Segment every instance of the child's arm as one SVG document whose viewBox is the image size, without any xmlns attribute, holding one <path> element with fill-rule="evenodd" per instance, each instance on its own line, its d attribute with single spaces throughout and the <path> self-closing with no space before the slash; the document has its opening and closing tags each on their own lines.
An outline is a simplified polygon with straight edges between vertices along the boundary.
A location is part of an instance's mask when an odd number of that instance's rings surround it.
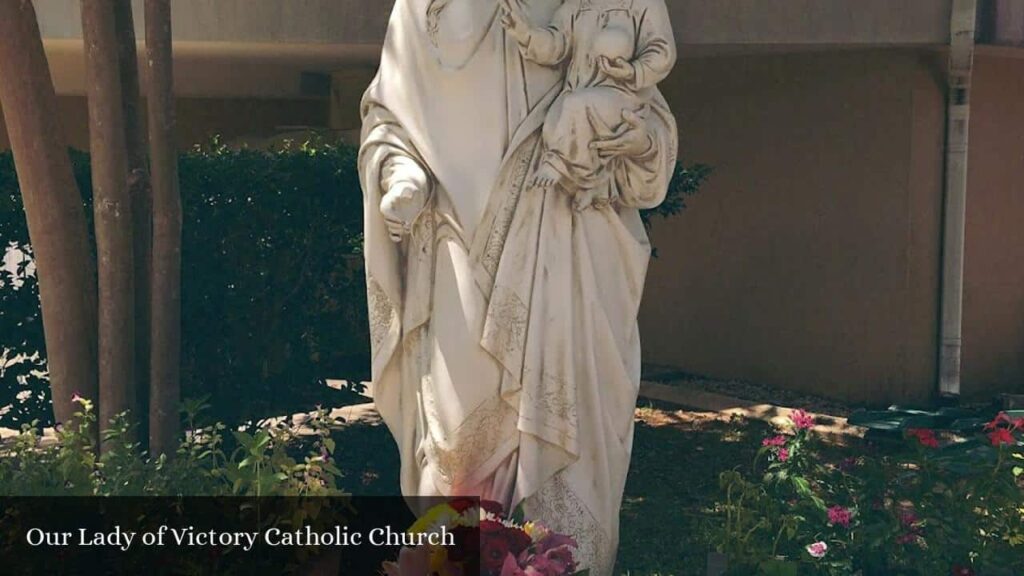
<svg viewBox="0 0 1024 576">
<path fill-rule="evenodd" d="M 503 26 L 517 41 L 525 58 L 546 66 L 557 66 L 569 56 L 572 17 L 573 11 L 568 7 L 573 2 L 566 2 L 556 13 L 548 27 L 534 27 L 520 4 L 521 0 L 501 0 Z"/>
<path fill-rule="evenodd" d="M 638 49 L 637 54 L 632 63 L 635 73 L 632 86 L 637 90 L 654 86 L 666 78 L 674 66 L 677 58 L 676 44 L 667 8 L 663 0 L 650 0 L 640 16 L 637 27 Z"/>
<path fill-rule="evenodd" d="M 675 41 L 665 4 L 662 0 L 651 0 L 634 21 L 638 47 L 634 60 L 600 58 L 599 65 L 605 74 L 621 82 L 634 91 L 639 91 L 656 85 L 668 75 L 676 61 Z"/>
</svg>

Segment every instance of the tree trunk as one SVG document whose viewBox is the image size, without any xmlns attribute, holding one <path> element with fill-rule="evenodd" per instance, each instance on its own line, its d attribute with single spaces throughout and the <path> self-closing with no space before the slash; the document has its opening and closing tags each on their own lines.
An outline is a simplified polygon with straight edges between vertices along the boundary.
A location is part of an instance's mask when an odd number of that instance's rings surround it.
<svg viewBox="0 0 1024 576">
<path fill-rule="evenodd" d="M 96 288 L 82 199 L 76 186 L 58 118 L 57 102 L 33 6 L 29 0 L 1 0 L 0 5 L 0 78 L 18 81 L 0 81 L 0 98 L 21 190 L 39 282 L 48 367 L 55 417 L 58 422 L 68 422 L 77 408 L 71 399 L 75 392 L 93 401 L 97 400 Z"/>
<path fill-rule="evenodd" d="M 119 50 L 119 62 L 122 93 L 122 107 L 125 125 L 125 141 L 127 152 L 128 190 L 131 201 L 135 275 L 135 380 L 136 402 L 132 408 L 141 424 L 141 432 L 146 438 L 146 417 L 148 410 L 148 391 L 150 342 L 150 291 L 152 236 L 152 197 L 146 162 L 146 143 L 141 115 L 138 64 L 134 23 L 131 0 L 114 0 L 116 34 Z"/>
<path fill-rule="evenodd" d="M 134 304 L 135 288 L 131 200 L 128 193 L 125 130 L 119 60 L 113 4 L 108 0 L 81 0 L 86 70 L 98 269 L 99 412 L 101 428 L 106 427 L 112 417 L 133 407 L 135 400 L 134 390 L 135 334 Z"/>
<path fill-rule="evenodd" d="M 153 235 L 152 322 L 150 421 L 150 450 L 152 454 L 174 454 L 179 425 L 181 310 L 181 240 L 182 214 L 174 137 L 175 119 L 173 93 L 171 22 L 170 0 L 145 0 L 146 45 L 148 70 L 147 101 L 153 197 Z"/>
</svg>

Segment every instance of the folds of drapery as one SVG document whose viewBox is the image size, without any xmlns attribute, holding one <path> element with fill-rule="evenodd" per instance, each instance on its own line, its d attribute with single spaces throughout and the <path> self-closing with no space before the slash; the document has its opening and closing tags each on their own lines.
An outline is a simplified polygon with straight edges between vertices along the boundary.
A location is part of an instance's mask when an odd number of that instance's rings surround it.
<svg viewBox="0 0 1024 576">
<path fill-rule="evenodd" d="M 657 100 L 648 121 L 653 144 L 644 156 L 616 162 L 613 181 L 619 188 L 620 204 L 577 212 L 563 190 L 531 190 L 527 183 L 543 152 L 538 131 L 527 137 L 506 162 L 492 205 L 477 241 L 476 275 L 491 294 L 481 344 L 504 368 L 506 376 L 501 385 L 501 397 L 517 411 L 520 434 L 516 484 L 511 505 L 526 504 L 528 512 L 578 537 L 582 551 L 597 575 L 610 572 L 617 540 L 618 512 L 630 457 L 635 402 L 640 380 L 640 345 L 636 319 L 651 251 L 637 208 L 657 205 L 663 198 L 675 164 L 676 143 L 675 122 Z"/>
</svg>

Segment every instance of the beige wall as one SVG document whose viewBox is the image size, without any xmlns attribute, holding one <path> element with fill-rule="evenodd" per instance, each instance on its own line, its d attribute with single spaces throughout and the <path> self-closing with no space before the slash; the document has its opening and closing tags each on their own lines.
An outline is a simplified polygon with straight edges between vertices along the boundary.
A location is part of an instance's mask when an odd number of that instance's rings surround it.
<svg viewBox="0 0 1024 576">
<path fill-rule="evenodd" d="M 652 236 L 661 256 L 652 263 L 641 319 L 645 360 L 721 378 L 739 378 L 861 401 L 881 402 L 929 396 L 935 376 L 943 108 L 934 55 L 909 50 L 706 58 L 682 61 L 663 89 L 679 117 L 683 158 L 715 167 L 709 184 L 679 220 L 655 225 Z"/>
<path fill-rule="evenodd" d="M 981 56 L 977 59 L 972 109 L 965 267 L 964 335 L 963 375 L 965 391 L 977 394 L 1014 390 L 1024 393 L 1024 59 Z"/>
<path fill-rule="evenodd" d="M 328 123 L 328 104 L 326 100 L 271 100 L 179 98 L 176 104 L 178 120 L 177 138 L 180 149 L 186 149 L 197 143 L 207 142 L 212 135 L 221 135 L 226 142 L 256 142 L 280 133 L 288 127 L 305 126 L 326 127 Z M 80 149 L 88 149 L 88 121 L 86 98 L 81 96 L 59 96 L 58 103 L 62 124 L 69 146 Z M 5 149 L 9 146 L 2 116 L 0 116 L 0 149 Z"/>
</svg>

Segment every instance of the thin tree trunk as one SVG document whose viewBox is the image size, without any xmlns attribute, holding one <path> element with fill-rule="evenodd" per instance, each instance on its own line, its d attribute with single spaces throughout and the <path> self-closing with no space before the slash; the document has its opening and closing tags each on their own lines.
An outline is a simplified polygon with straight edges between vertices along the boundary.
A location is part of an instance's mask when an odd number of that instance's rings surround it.
<svg viewBox="0 0 1024 576">
<path fill-rule="evenodd" d="M 0 99 L 15 161 L 39 282 L 49 376 L 55 417 L 58 422 L 68 422 L 77 408 L 71 400 L 74 393 L 95 401 L 97 397 L 96 340 L 96 288 L 82 199 L 75 182 L 58 118 L 57 101 L 34 10 L 30 0 L 0 0 L 0 79 Z"/>
<path fill-rule="evenodd" d="M 147 101 L 153 195 L 153 233 L 152 326 L 150 420 L 150 450 L 152 454 L 173 454 L 179 427 L 181 311 L 181 240 L 182 214 L 174 139 L 175 119 L 173 93 L 171 18 L 170 0 L 145 0 L 146 43 L 148 72 Z"/>
<path fill-rule="evenodd" d="M 125 131 L 119 61 L 113 4 L 108 0 L 81 0 L 85 53 L 98 269 L 98 323 L 100 395 L 99 402 L 100 425 L 104 428 L 112 417 L 133 407 L 135 400 L 134 390 L 135 334 L 134 303 L 135 289 L 131 200 L 128 193 Z"/>
<path fill-rule="evenodd" d="M 128 167 L 128 189 L 131 200 L 135 273 L 135 376 L 136 402 L 132 408 L 141 425 L 141 433 L 146 437 L 146 418 L 147 414 L 150 342 L 150 290 L 152 235 L 152 197 L 146 162 L 146 139 L 143 131 L 142 112 L 140 108 L 139 68 L 131 0 L 114 0 L 115 25 L 119 50 L 119 61 Z"/>
</svg>

